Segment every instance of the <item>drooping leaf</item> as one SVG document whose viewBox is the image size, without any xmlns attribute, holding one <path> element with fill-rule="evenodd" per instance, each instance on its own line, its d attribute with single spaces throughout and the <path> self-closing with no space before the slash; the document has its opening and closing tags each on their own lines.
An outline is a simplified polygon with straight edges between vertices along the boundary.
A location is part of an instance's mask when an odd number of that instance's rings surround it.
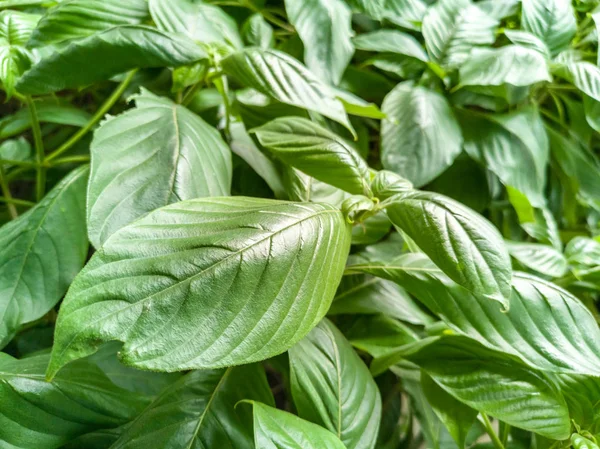
<svg viewBox="0 0 600 449">
<path fill-rule="evenodd" d="M 498 231 L 489 221 L 454 200 L 435 193 L 415 191 L 397 195 L 397 199 L 386 208 L 390 220 L 399 227 L 452 279 L 469 290 L 500 302 L 504 307 L 508 307 L 508 299 L 510 295 L 511 267 L 508 252 Z"/>
<path fill-rule="evenodd" d="M 116 26 L 125 25 L 140 25 L 149 18 L 148 3 L 144 0 L 129 0 L 125 3 L 120 0 L 71 0 L 61 2 L 53 8 L 49 9 L 39 22 L 28 42 L 28 47 L 40 47 L 45 45 L 60 44 L 70 40 L 83 38 Z"/>
<path fill-rule="evenodd" d="M 325 319 L 302 340 L 289 350 L 291 377 L 291 391 L 300 417 L 325 427 L 338 436 L 347 449 L 372 449 L 375 444 L 381 416 L 381 400 L 377 386 L 367 367 L 337 328 L 329 320 Z"/>
<path fill-rule="evenodd" d="M 256 447 L 262 449 L 346 449 L 343 443 L 332 433 L 322 427 L 304 420 L 292 414 L 263 404 L 259 402 L 250 401 L 253 408 L 254 438 Z"/>
<path fill-rule="evenodd" d="M 208 370 L 192 371 L 167 388 L 128 426 L 126 430 L 110 448 L 115 449 L 161 449 L 167 447 L 171 449 L 204 448 L 212 448 L 235 449 L 245 447 L 253 447 L 251 411 L 249 407 L 235 407 L 240 400 L 249 399 L 273 404 L 273 399 L 267 383 L 264 371 L 260 365 L 250 365 L 217 370 Z"/>
<path fill-rule="evenodd" d="M 343 0 L 285 0 L 285 7 L 290 24 L 294 26 L 304 45 L 304 61 L 306 65 L 318 78 L 331 85 L 339 84 L 341 77 L 352 57 L 354 50 L 351 39 L 353 33 L 351 25 L 351 10 Z"/>
<path fill-rule="evenodd" d="M 231 180 L 231 152 L 217 131 L 183 106 L 174 103 L 168 99 L 144 91 L 136 99 L 137 107 L 104 122 L 96 132 L 91 146 L 92 166 L 89 185 L 87 214 L 90 240 L 97 249 L 115 232 L 148 212 L 171 203 L 199 197 L 229 195 Z"/>
<path fill-rule="evenodd" d="M 175 34 L 170 35 L 150 27 L 128 25 L 114 27 L 80 40 L 75 40 L 65 47 L 43 58 L 24 74 L 17 86 L 18 91 L 27 94 L 45 94 L 68 88 L 82 87 L 91 83 L 108 79 L 112 76 L 134 68 L 178 66 L 193 63 L 206 58 L 206 53 L 192 42 Z"/>
<path fill-rule="evenodd" d="M 268 149 L 277 157 L 292 166 L 315 178 L 353 194 L 370 195 L 370 178 L 369 169 L 366 163 L 352 146 L 334 133 L 306 119 L 299 117 L 282 117 L 269 122 L 261 127 L 253 130 L 261 144 Z"/>
<path fill-rule="evenodd" d="M 201 1 L 189 0 L 149 0 L 148 4 L 152 18 L 157 25 L 159 29 L 169 32 L 184 34 L 195 41 L 206 44 L 217 43 L 227 44 L 240 49 L 243 45 L 235 21 L 220 8 Z"/>
<path fill-rule="evenodd" d="M 88 167 L 83 167 L 72 172 L 50 191 L 42 201 L 23 215 L 0 228 L 0 320 L 0 347 L 4 346 L 21 325 L 42 317 L 62 298 L 72 280 L 84 264 L 88 249 L 85 220 L 85 187 L 88 175 Z M 69 244 L 63 244 L 68 235 Z"/>
<path fill-rule="evenodd" d="M 232 54 L 222 61 L 222 65 L 226 73 L 236 78 L 245 85 L 281 102 L 319 113 L 340 123 L 352 132 L 354 132 L 341 102 L 335 98 L 333 91 L 323 82 L 296 60 L 282 52 L 274 50 L 262 50 L 255 48 L 248 48 L 243 51 Z"/>
<path fill-rule="evenodd" d="M 544 275 L 556 278 L 565 275 L 568 270 L 568 266 L 567 261 L 563 255 L 552 246 L 534 243 L 512 242 L 507 241 L 506 244 L 511 256 L 528 268 Z"/>
<path fill-rule="evenodd" d="M 413 82 L 404 82 L 396 86 L 386 97 L 381 109 L 388 117 L 381 124 L 381 157 L 383 166 L 410 180 L 415 186 L 419 187 L 431 181 L 449 167 L 462 150 L 462 140 L 461 131 L 448 102 L 441 94 L 421 86 L 415 86 Z"/>
<path fill-rule="evenodd" d="M 522 12 L 521 19 L 524 30 L 528 31 L 542 39 L 548 46 L 552 55 L 555 55 L 567 47 L 570 41 L 575 35 L 577 27 L 574 11 L 570 0 L 522 0 Z"/>
<path fill-rule="evenodd" d="M 125 342 L 120 357 L 125 364 L 146 369 L 170 371 L 198 368 L 215 368 L 259 361 L 283 352 L 306 335 L 327 312 L 342 274 L 350 240 L 349 230 L 340 211 L 324 204 L 301 204 L 243 197 L 188 200 L 155 211 L 112 235 L 75 280 L 60 310 L 52 361 L 48 373 L 51 378 L 67 362 L 95 352 L 103 341 L 118 340 Z"/>
<path fill-rule="evenodd" d="M 411 57 L 423 62 L 428 62 L 429 58 L 420 43 L 411 35 L 397 30 L 387 29 L 383 29 L 356 36 L 353 40 L 354 46 L 359 50 L 371 51 L 376 52 L 392 53 Z"/>
<path fill-rule="evenodd" d="M 49 359 L 47 354 L 29 357 L 19 361 L 6 354 L 0 353 L 0 440 L 3 446 L 27 449 L 51 449 L 58 448 L 78 436 L 99 429 L 113 428 L 126 423 L 142 411 L 149 401 L 147 397 L 134 394 L 115 386 L 96 366 L 85 361 L 79 361 L 69 366 L 51 382 L 46 381 L 44 375 Z"/>
</svg>

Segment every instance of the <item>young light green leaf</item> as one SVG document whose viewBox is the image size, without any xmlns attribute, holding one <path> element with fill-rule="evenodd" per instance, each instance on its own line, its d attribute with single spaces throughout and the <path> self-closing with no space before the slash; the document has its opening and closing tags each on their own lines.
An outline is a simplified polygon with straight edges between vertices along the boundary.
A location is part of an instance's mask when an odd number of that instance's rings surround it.
<svg viewBox="0 0 600 449">
<path fill-rule="evenodd" d="M 399 227 L 452 279 L 474 293 L 482 295 L 500 302 L 507 309 L 512 273 L 509 255 L 499 232 L 489 221 L 457 202 L 439 194 L 415 191 L 397 195 L 396 200 L 386 208 L 390 220 Z"/>
<path fill-rule="evenodd" d="M 28 449 L 53 449 L 58 448 L 78 436 L 95 430 L 113 428 L 126 423 L 142 411 L 149 401 L 147 397 L 131 393 L 116 386 L 94 365 L 85 361 L 78 361 L 67 368 L 50 383 L 45 380 L 44 374 L 49 358 L 48 354 L 39 355 L 17 360 L 6 354 L 0 352 L 0 440 L 5 447 Z"/>
<path fill-rule="evenodd" d="M 30 159 L 31 155 L 31 145 L 28 140 L 23 137 L 19 137 L 18 139 L 10 139 L 3 141 L 0 145 L 0 159 L 4 159 L 16 161 L 24 161 Z"/>
<path fill-rule="evenodd" d="M 262 449 L 347 449 L 337 436 L 322 427 L 304 420 L 290 413 L 253 401 L 249 401 L 253 407 L 254 439 L 256 447 Z"/>
<path fill-rule="evenodd" d="M 334 92 L 317 77 L 296 60 L 282 52 L 274 50 L 262 50 L 255 48 L 248 48 L 243 51 L 232 54 L 222 61 L 222 66 L 226 73 L 236 78 L 245 85 L 254 89 L 281 102 L 316 112 L 342 124 L 354 134 L 354 131 L 341 102 L 335 98 Z"/>
<path fill-rule="evenodd" d="M 366 163 L 352 146 L 334 133 L 306 119 L 299 117 L 282 117 L 269 122 L 261 127 L 253 130 L 259 142 L 276 156 L 288 164 L 315 178 L 344 190 L 350 193 L 360 195 L 371 195 L 369 169 Z"/>
<path fill-rule="evenodd" d="M 192 447 L 232 449 L 253 447 L 251 410 L 247 407 L 235 407 L 238 402 L 245 399 L 256 400 L 270 404 L 274 403 L 263 368 L 257 364 L 218 370 L 203 370 L 190 372 L 165 390 L 131 423 L 111 448 L 116 449 L 187 449 Z"/>
<path fill-rule="evenodd" d="M 43 316 L 62 298 L 72 280 L 84 264 L 87 255 L 88 247 L 85 223 L 85 187 L 88 175 L 88 167 L 83 167 L 74 171 L 63 179 L 41 202 L 24 214 L 3 226 L 0 232 L 0 320 L 0 348 L 9 341 L 20 326 Z M 69 244 L 60 244 L 68 236 Z"/>
<path fill-rule="evenodd" d="M 427 54 L 419 42 L 411 35 L 397 30 L 387 29 L 382 29 L 373 32 L 362 34 L 353 38 L 354 47 L 359 50 L 378 52 L 392 53 L 411 57 L 423 62 L 429 62 Z"/>
<path fill-rule="evenodd" d="M 190 0 L 149 0 L 148 4 L 152 18 L 159 28 L 164 31 L 183 34 L 196 41 L 204 44 L 219 43 L 227 44 L 240 49 L 243 45 L 235 21 L 220 8 L 200 1 Z"/>
<path fill-rule="evenodd" d="M 353 34 L 351 23 L 352 14 L 350 9 L 343 0 L 285 0 L 285 7 L 290 24 L 295 27 L 304 45 L 304 61 L 307 67 L 320 79 L 330 85 L 338 85 L 342 76 L 354 52 L 351 38 Z"/>
<path fill-rule="evenodd" d="M 175 104 L 170 100 L 144 91 L 136 99 L 137 107 L 104 122 L 96 132 L 91 146 L 92 166 L 88 191 L 87 215 L 90 241 L 98 249 L 114 232 L 145 214 L 165 205 L 184 200 L 201 197 L 229 195 L 232 173 L 231 152 L 217 131 L 183 106 Z"/>
<path fill-rule="evenodd" d="M 129 0 L 125 3 L 121 0 L 74 0 L 61 2 L 53 8 L 49 9 L 39 22 L 28 42 L 29 47 L 41 47 L 45 45 L 60 44 L 70 40 L 83 38 L 116 26 L 125 25 L 140 25 L 149 18 L 148 3 L 144 0 Z"/>
<path fill-rule="evenodd" d="M 597 265 L 600 258 L 600 241 L 585 237 L 576 237 L 567 244 L 564 254 L 570 265 L 577 269 L 582 267 L 589 268 Z"/>
<path fill-rule="evenodd" d="M 350 232 L 340 211 L 328 205 L 314 203 L 304 204 L 240 197 L 224 197 L 189 200 L 158 209 L 112 235 L 75 280 L 60 310 L 52 360 L 48 373 L 50 379 L 65 363 L 95 352 L 104 341 L 119 340 L 125 342 L 120 357 L 125 364 L 145 369 L 171 371 L 199 368 L 216 368 L 259 361 L 281 353 L 305 336 L 327 312 L 342 274 L 350 242 Z"/>
<path fill-rule="evenodd" d="M 492 44 L 495 40 L 495 29 L 500 22 L 484 12 L 469 0 L 440 0 L 433 6 L 429 8 L 423 20 L 423 34 L 427 48 L 434 60 L 448 67 L 457 67 L 465 60 L 474 46 L 488 44 Z"/>
<path fill-rule="evenodd" d="M 556 278 L 563 276 L 568 272 L 568 264 L 566 258 L 557 250 L 553 247 L 548 245 L 532 243 L 516 242 L 506 241 L 505 243 L 511 256 L 521 263 L 524 266 L 544 275 Z"/>
<path fill-rule="evenodd" d="M 44 57 L 22 76 L 17 86 L 18 91 L 27 94 L 45 94 L 68 88 L 81 87 L 94 82 L 105 80 L 116 74 L 135 68 L 179 66 L 193 63 L 206 58 L 204 51 L 192 42 L 175 34 L 171 35 L 146 26 L 117 26 L 80 40 L 73 41 L 67 46 Z M 95 61 L 94 65 L 88 62 Z"/>
<path fill-rule="evenodd" d="M 576 32 L 577 26 L 573 7 L 570 0 L 522 0 L 522 12 L 521 19 L 524 30 L 528 31 L 542 39 L 547 45 L 552 55 L 555 55 L 566 48 Z"/>
<path fill-rule="evenodd" d="M 252 46 L 259 47 L 265 49 L 273 47 L 275 43 L 273 33 L 273 28 L 264 18 L 260 13 L 255 13 L 246 20 L 242 28 L 242 36 L 245 42 Z"/>
<path fill-rule="evenodd" d="M 505 36 L 514 44 L 523 47 L 536 51 L 547 59 L 550 60 L 550 52 L 545 42 L 535 35 L 529 32 L 521 30 L 513 29 L 505 29 L 504 32 Z"/>
<path fill-rule="evenodd" d="M 381 124 L 381 159 L 384 167 L 397 173 L 408 179 L 418 187 L 428 183 L 447 169 L 462 150 L 462 137 L 460 128 L 448 101 L 441 94 L 410 82 L 399 83 L 384 99 L 382 110 L 388 117 Z"/>
<path fill-rule="evenodd" d="M 337 328 L 329 321 L 325 319 L 302 340 L 289 350 L 291 377 L 291 391 L 300 417 L 323 426 L 338 436 L 347 449 L 374 449 L 381 416 L 381 398 L 376 384 L 367 367 Z"/>
</svg>

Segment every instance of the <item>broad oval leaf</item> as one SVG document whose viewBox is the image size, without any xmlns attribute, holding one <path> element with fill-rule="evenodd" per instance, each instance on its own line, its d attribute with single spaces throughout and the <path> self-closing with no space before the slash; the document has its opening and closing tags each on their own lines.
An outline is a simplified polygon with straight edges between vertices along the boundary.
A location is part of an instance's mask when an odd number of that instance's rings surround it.
<svg viewBox="0 0 600 449">
<path fill-rule="evenodd" d="M 350 242 L 350 232 L 340 211 L 331 206 L 316 203 L 304 204 L 240 197 L 222 197 L 191 200 L 174 204 L 155 211 L 112 235 L 76 278 L 60 310 L 52 359 L 48 372 L 50 378 L 67 362 L 95 352 L 103 341 L 118 340 L 125 342 L 120 357 L 125 364 L 145 369 L 171 371 L 200 368 L 216 368 L 259 361 L 281 353 L 305 336 L 327 312 L 342 274 Z"/>
<path fill-rule="evenodd" d="M 446 98 L 439 93 L 420 86 L 415 86 L 413 82 L 404 82 L 396 86 L 386 97 L 382 105 L 382 111 L 387 115 L 387 119 L 383 120 L 381 128 L 381 159 L 384 167 L 401 175 L 419 187 L 431 181 L 449 167 L 462 150 L 462 137 L 460 128 Z"/>
<path fill-rule="evenodd" d="M 24 74 L 17 85 L 17 91 L 26 94 L 45 94 L 68 88 L 82 87 L 95 82 L 105 80 L 116 74 L 135 68 L 179 66 L 189 64 L 206 58 L 205 52 L 197 45 L 185 38 L 177 35 L 170 35 L 150 27 L 129 25 L 114 27 L 83 39 L 74 41 L 64 48 L 58 50 L 43 58 Z M 92 65 L 89 61 L 96 61 Z"/>
<path fill-rule="evenodd" d="M 323 426 L 338 436 L 347 449 L 371 449 L 375 446 L 381 415 L 381 400 L 378 388 L 367 367 L 337 328 L 329 321 L 325 319 L 302 340 L 289 350 L 292 395 L 300 417 Z"/>
<path fill-rule="evenodd" d="M 340 81 L 343 74 L 354 53 L 354 49 L 351 39 L 353 32 L 351 24 L 352 15 L 350 9 L 343 0 L 285 0 L 285 7 L 289 23 L 295 27 L 304 45 L 304 61 L 307 67 L 320 79 L 330 85 L 337 85 Z"/>
<path fill-rule="evenodd" d="M 411 57 L 423 62 L 429 62 L 429 57 L 419 42 L 412 35 L 397 30 L 387 29 L 383 29 L 356 36 L 353 40 L 354 46 L 359 50 L 378 52 L 392 53 Z"/>
<path fill-rule="evenodd" d="M 542 244 L 518 242 L 511 242 L 507 241 L 506 244 L 510 254 L 514 258 L 526 267 L 544 275 L 556 278 L 563 276 L 568 272 L 568 264 L 566 259 L 561 252 L 551 246 Z"/>
<path fill-rule="evenodd" d="M 0 347 L 4 347 L 21 325 L 42 317 L 61 299 L 73 279 L 82 267 L 86 259 L 88 248 L 85 220 L 85 187 L 88 176 L 88 167 L 83 167 L 72 172 L 53 188 L 41 202 L 24 214 L 0 228 L 0 310 Z M 68 244 L 63 243 L 68 235 Z"/>
<path fill-rule="evenodd" d="M 149 18 L 148 3 L 144 0 L 129 0 L 125 3 L 121 0 L 72 0 L 62 2 L 53 8 L 49 9 L 39 22 L 28 42 L 28 47 L 40 47 L 46 45 L 63 43 L 68 40 L 83 38 L 119 25 L 138 25 L 145 21 Z"/>
<path fill-rule="evenodd" d="M 283 117 L 274 120 L 256 129 L 252 130 L 261 144 L 286 163 L 315 178 L 353 194 L 364 195 L 371 195 L 369 168 L 358 152 L 348 143 L 334 133 L 306 119 L 299 117 Z"/>
<path fill-rule="evenodd" d="M 273 404 L 273 398 L 263 368 L 257 364 L 218 370 L 206 370 L 192 371 L 167 388 L 129 425 L 125 431 L 110 449 L 187 449 L 191 447 L 233 449 L 253 447 L 251 410 L 247 407 L 236 407 L 237 402 L 247 399 Z"/>
<path fill-rule="evenodd" d="M 577 27 L 574 11 L 571 0 L 522 0 L 522 13 L 521 18 L 523 29 L 530 32 L 543 40 L 547 45 L 552 55 L 555 55 L 567 47 L 570 41 L 576 33 Z"/>
<path fill-rule="evenodd" d="M 409 235 L 424 253 L 452 279 L 472 292 L 494 299 L 507 307 L 512 273 L 509 255 L 499 232 L 489 221 L 456 201 L 439 194 L 415 191 L 397 195 L 396 200 L 387 206 L 386 210 L 391 221 Z"/>
<path fill-rule="evenodd" d="M 253 401 L 249 401 L 253 408 L 254 437 L 256 447 L 262 449 L 346 449 L 343 443 L 332 433 L 322 427 L 304 420 L 290 413 Z"/>
<path fill-rule="evenodd" d="M 200 197 L 229 195 L 232 173 L 231 151 L 222 139 L 219 132 L 183 106 L 175 104 L 171 100 L 143 91 L 136 99 L 137 107 L 104 122 L 96 132 L 91 146 L 92 166 L 88 190 L 88 205 L 87 210 L 89 238 L 97 249 L 114 232 L 154 209 L 179 201 Z"/>
<path fill-rule="evenodd" d="M 334 91 L 296 60 L 282 52 L 274 50 L 263 50 L 256 48 L 248 48 L 243 51 L 227 56 L 221 63 L 226 73 L 236 78 L 244 84 L 280 102 L 306 109 L 323 115 L 345 126 L 351 133 L 355 134 L 344 109 L 343 105 L 336 97 Z"/>
<path fill-rule="evenodd" d="M 126 423 L 140 413 L 149 402 L 149 398 L 129 392 L 116 386 L 94 365 L 85 361 L 79 361 L 69 366 L 51 382 L 47 382 L 44 375 L 49 359 L 48 353 L 17 360 L 6 354 L 0 352 L 0 440 L 3 446 L 26 449 L 53 449 L 61 447 L 66 443 L 80 435 L 96 430 L 113 428 Z"/>
</svg>

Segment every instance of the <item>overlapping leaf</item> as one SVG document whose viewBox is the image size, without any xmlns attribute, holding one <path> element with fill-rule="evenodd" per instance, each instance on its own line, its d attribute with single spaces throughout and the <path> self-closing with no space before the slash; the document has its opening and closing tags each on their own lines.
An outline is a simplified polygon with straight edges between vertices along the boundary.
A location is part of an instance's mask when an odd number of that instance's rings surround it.
<svg viewBox="0 0 600 449">
<path fill-rule="evenodd" d="M 574 36 L 577 28 L 574 11 L 570 0 L 522 0 L 522 14 L 521 19 L 523 28 L 542 39 L 547 45 L 553 55 L 558 53 L 567 47 L 570 41 Z"/>
</svg>

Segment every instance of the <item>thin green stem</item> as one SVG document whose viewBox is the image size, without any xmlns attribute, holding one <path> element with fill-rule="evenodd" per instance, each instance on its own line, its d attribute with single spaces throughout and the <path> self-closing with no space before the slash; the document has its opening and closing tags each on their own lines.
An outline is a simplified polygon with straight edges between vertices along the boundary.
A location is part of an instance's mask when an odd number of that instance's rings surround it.
<svg viewBox="0 0 600 449">
<path fill-rule="evenodd" d="M 70 156 L 62 158 L 57 159 L 53 161 L 52 160 L 51 166 L 53 166 L 70 163 L 86 163 L 90 161 L 90 156 L 87 156 L 83 155 L 81 156 Z"/>
<path fill-rule="evenodd" d="M 498 436 L 494 430 L 490 421 L 488 417 L 485 413 L 482 412 L 481 414 L 484 424 L 484 426 L 493 444 L 496 449 L 505 449 L 504 446 L 498 437 Z"/>
<path fill-rule="evenodd" d="M 507 445 L 511 427 L 511 425 L 506 423 L 501 423 L 501 441 L 503 446 L 506 447 L 506 445 Z"/>
<path fill-rule="evenodd" d="M 213 79 L 213 83 L 221 95 L 223 99 L 225 110 L 225 122 L 226 120 L 225 129 L 225 133 L 227 138 L 229 139 L 230 135 L 231 109 L 231 105 L 229 100 L 229 96 L 228 81 L 226 75 L 218 78 Z"/>
<path fill-rule="evenodd" d="M 78 131 L 69 139 L 57 149 L 48 155 L 46 159 L 48 161 L 52 161 L 62 154 L 67 151 L 90 131 L 105 115 L 120 98 L 131 82 L 137 70 L 136 69 L 129 72 L 125 78 L 106 101 L 101 106 L 85 126 Z"/>
<path fill-rule="evenodd" d="M 32 207 L 36 205 L 36 203 L 35 202 L 19 199 L 14 198 L 12 197 L 8 198 L 4 196 L 0 196 L 0 202 L 3 202 L 10 206 L 11 205 L 19 205 L 23 206 Z M 17 217 L 12 217 L 15 218 Z"/>
<path fill-rule="evenodd" d="M 262 15 L 264 19 L 280 27 L 281 28 L 291 32 L 295 31 L 293 27 L 288 23 L 280 19 L 270 12 L 266 10 L 262 9 L 258 7 L 249 0 L 239 0 L 240 5 Z"/>
<path fill-rule="evenodd" d="M 4 9 L 21 7 L 42 6 L 50 6 L 55 4 L 55 1 L 41 0 L 7 0 L 0 2 L 0 10 Z"/>
<path fill-rule="evenodd" d="M 5 174 L 2 164 L 0 164 L 0 186 L 3 196 L 3 200 L 6 204 L 10 215 L 12 219 L 18 218 L 18 213 L 15 206 Z"/>
<path fill-rule="evenodd" d="M 29 161 L 16 160 L 8 159 L 0 159 L 0 165 L 22 166 L 25 167 L 37 167 L 37 163 L 36 163 Z"/>
<path fill-rule="evenodd" d="M 36 153 L 37 170 L 36 181 L 36 200 L 39 201 L 43 198 L 45 192 L 46 174 L 46 167 L 44 166 L 45 158 L 45 152 L 42 138 L 42 134 L 35 104 L 31 96 L 26 96 L 25 99 L 29 110 Z"/>
<path fill-rule="evenodd" d="M 195 84 L 190 88 L 188 90 L 183 97 L 182 101 L 180 102 L 183 106 L 187 106 L 193 99 L 195 95 L 201 87 L 202 83 L 203 82 L 199 82 Z"/>
</svg>

